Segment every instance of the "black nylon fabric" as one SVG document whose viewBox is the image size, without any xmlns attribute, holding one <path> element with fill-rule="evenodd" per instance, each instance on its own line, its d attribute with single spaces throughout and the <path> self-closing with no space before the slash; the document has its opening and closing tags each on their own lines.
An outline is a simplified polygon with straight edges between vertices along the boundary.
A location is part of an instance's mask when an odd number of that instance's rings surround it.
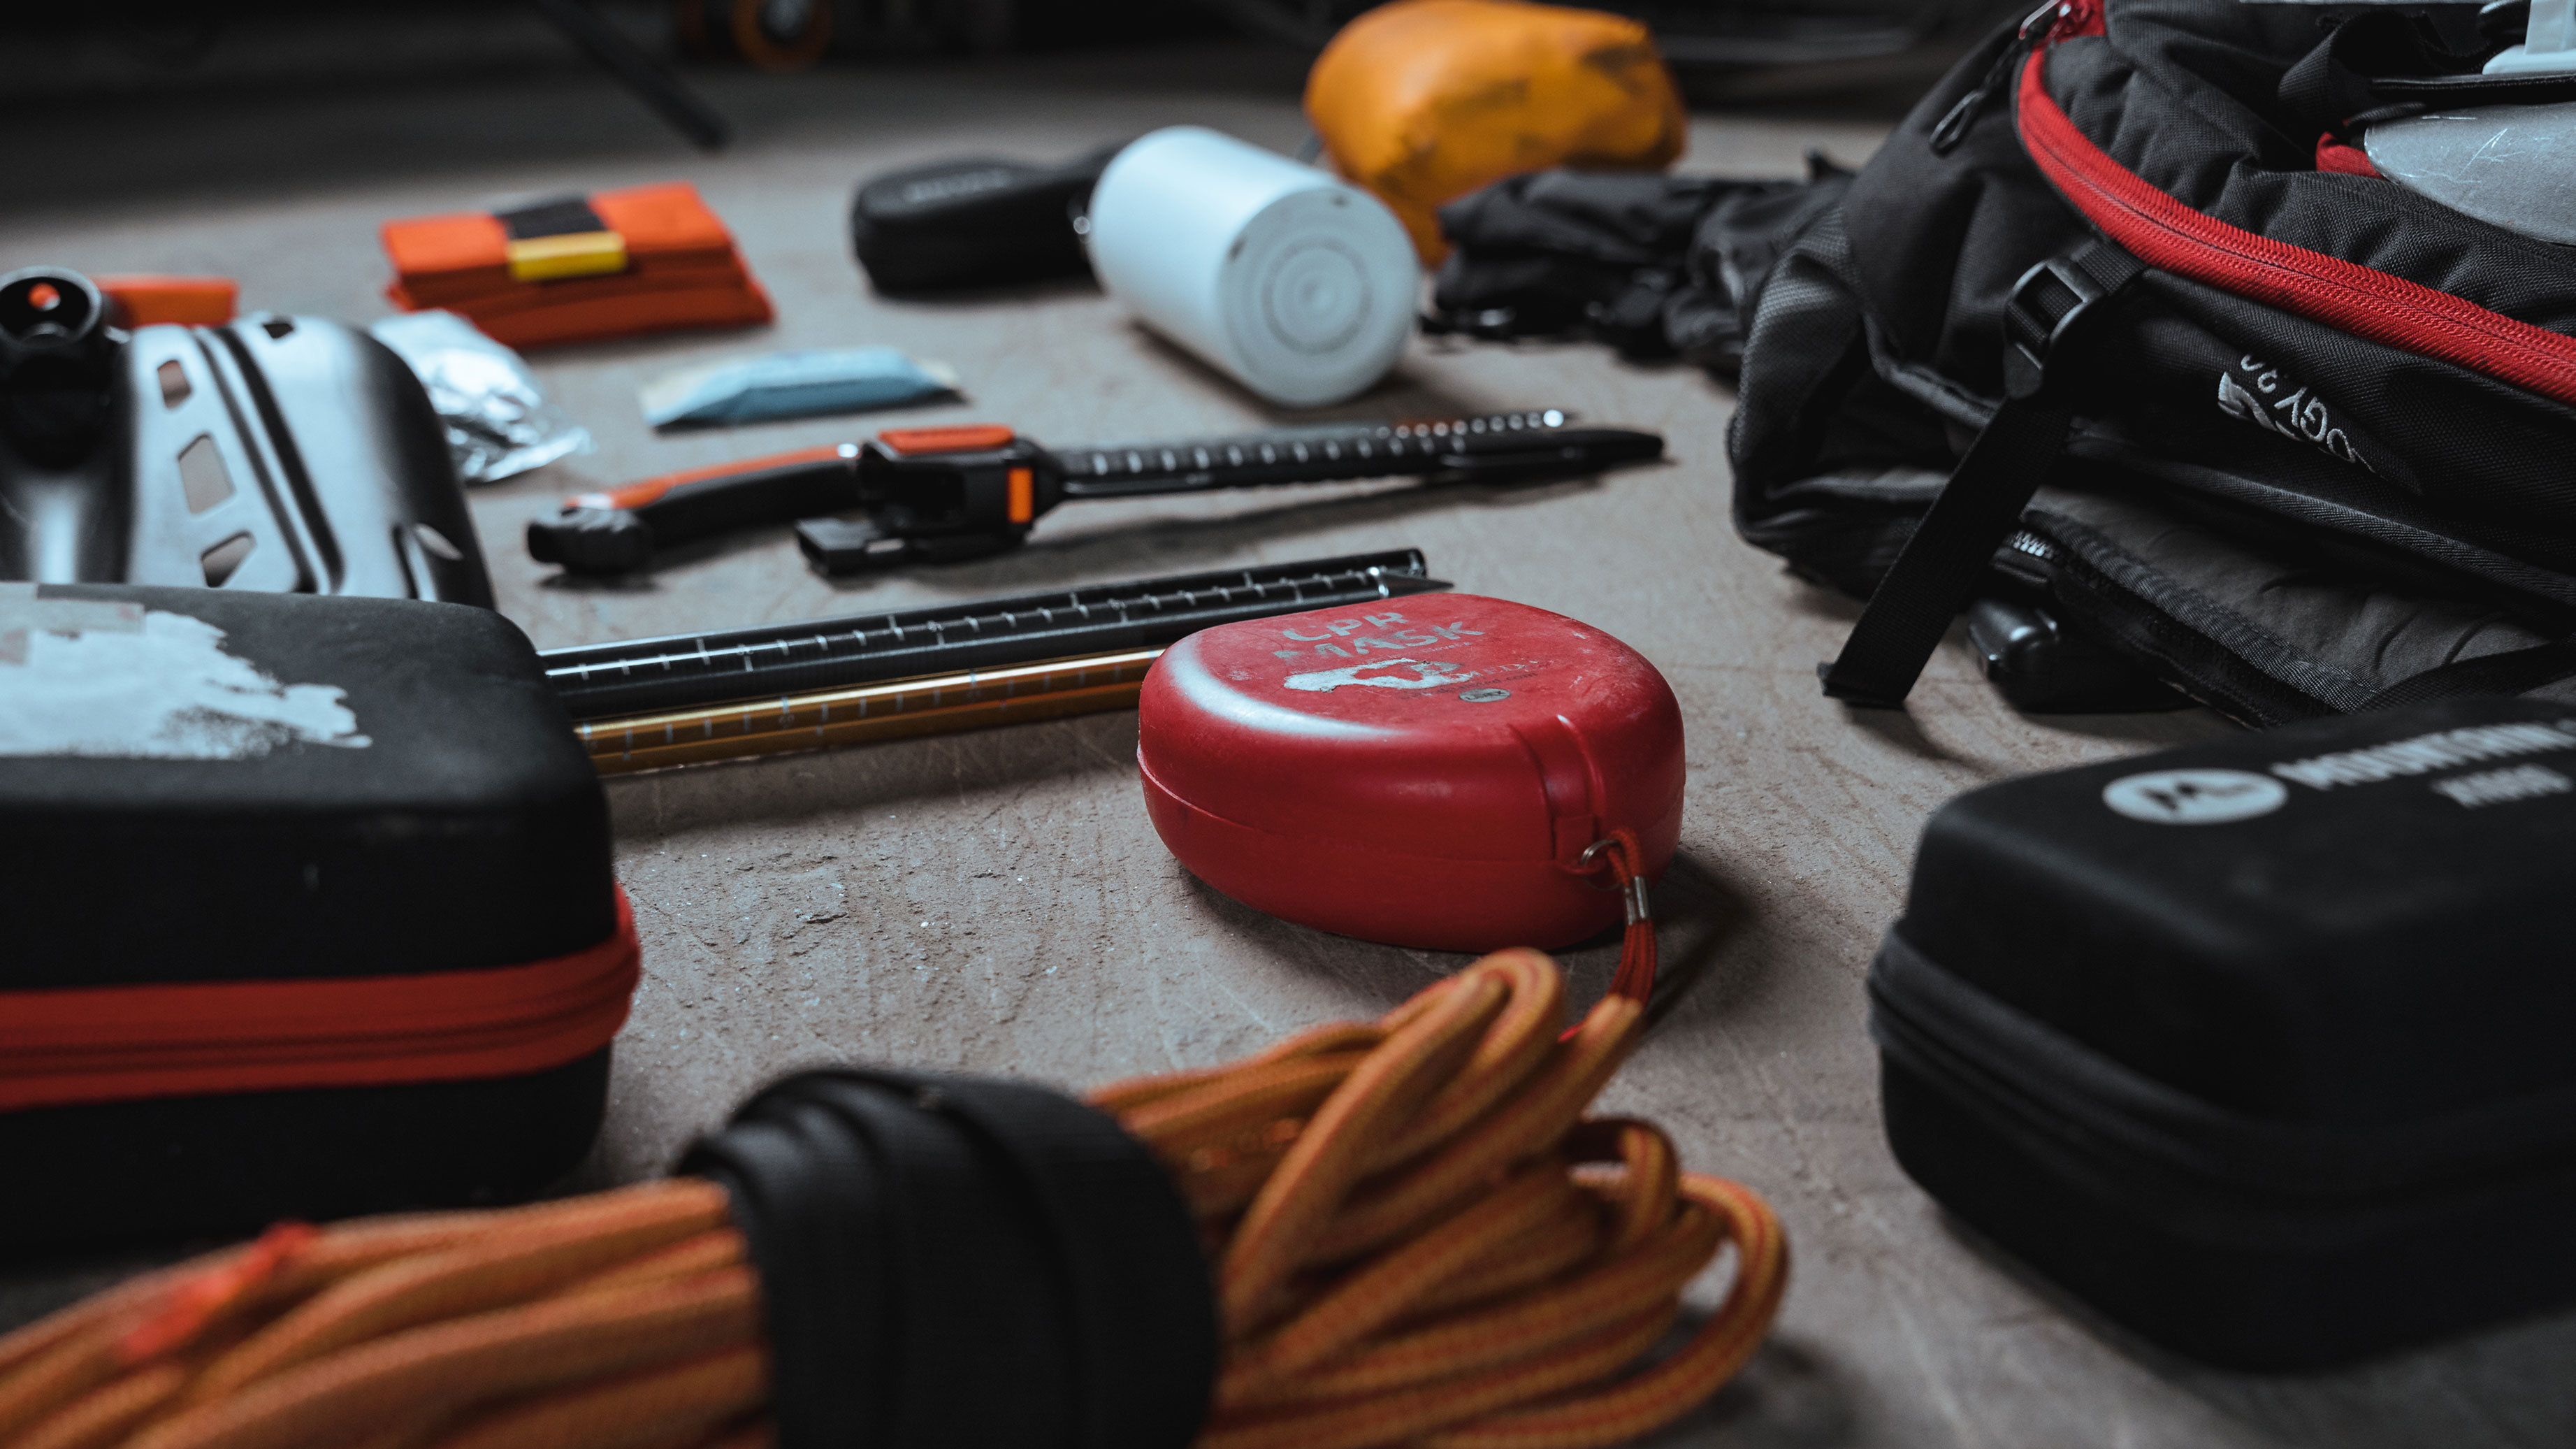
<svg viewBox="0 0 2576 1449">
<path fill-rule="evenodd" d="M 1749 301 L 1802 225 L 1835 202 L 1852 173 L 1811 152 L 1808 181 L 1744 181 L 1701 176 L 1554 170 L 1507 178 L 1441 208 L 1441 229 L 1454 248 L 1437 274 L 1428 327 L 1490 339 L 1575 336 L 1608 344 L 1633 361 L 1676 357 L 1729 373 L 1740 361 L 1750 318 Z"/>
<path fill-rule="evenodd" d="M 1942 422 L 1871 367 L 1841 209 L 1824 212 L 1789 248 L 1752 300 L 1747 361 L 1729 431 L 1729 451 L 1735 468 L 1734 522 L 1747 540 L 1783 555 L 1800 575 L 1864 598 L 1893 561 L 1934 496 L 1951 460 Z"/>
</svg>

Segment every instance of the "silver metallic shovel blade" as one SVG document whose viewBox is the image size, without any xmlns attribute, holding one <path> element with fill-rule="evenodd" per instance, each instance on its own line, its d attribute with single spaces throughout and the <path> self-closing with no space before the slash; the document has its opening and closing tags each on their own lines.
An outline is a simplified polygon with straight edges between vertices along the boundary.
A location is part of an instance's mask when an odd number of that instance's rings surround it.
<svg viewBox="0 0 2576 1449">
<path fill-rule="evenodd" d="M 2363 149 L 2383 176 L 2462 213 L 2548 242 L 2576 245 L 2576 102 L 2538 105 L 2494 105 L 2409 117 L 2370 125 L 2363 138 Z"/>
</svg>

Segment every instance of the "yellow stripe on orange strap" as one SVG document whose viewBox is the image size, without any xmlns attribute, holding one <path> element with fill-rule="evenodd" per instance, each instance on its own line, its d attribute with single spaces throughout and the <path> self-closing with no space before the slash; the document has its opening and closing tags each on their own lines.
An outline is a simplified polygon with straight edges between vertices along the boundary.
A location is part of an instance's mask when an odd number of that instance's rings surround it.
<svg viewBox="0 0 2576 1449">
<path fill-rule="evenodd" d="M 515 240 L 505 243 L 505 256 L 513 281 L 534 282 L 624 272 L 630 263 L 625 237 L 616 231 L 601 230 Z"/>
</svg>

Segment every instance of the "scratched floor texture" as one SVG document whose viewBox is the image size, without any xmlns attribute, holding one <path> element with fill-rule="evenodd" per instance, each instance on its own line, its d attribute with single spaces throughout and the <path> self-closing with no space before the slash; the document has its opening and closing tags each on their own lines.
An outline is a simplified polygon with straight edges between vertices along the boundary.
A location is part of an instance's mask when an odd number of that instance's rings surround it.
<svg viewBox="0 0 2576 1449">
<path fill-rule="evenodd" d="M 886 342 L 959 369 L 969 402 L 866 419 L 865 426 L 995 419 L 1058 442 L 1243 428 L 1278 416 L 1137 328 L 1087 285 L 905 304 L 874 298 L 849 260 L 844 223 L 854 177 L 961 151 L 1053 158 L 1170 122 L 1203 122 L 1285 150 L 1302 138 L 1291 67 L 1223 47 L 951 67 L 863 67 L 779 82 L 717 76 L 707 88 L 742 124 L 740 145 L 712 159 L 687 151 L 586 71 L 524 65 L 478 79 L 301 86 L 6 114 L 19 154 L 54 158 L 45 186 L 22 171 L 0 228 L 0 263 L 234 274 L 250 306 L 368 318 L 385 313 L 379 220 L 519 195 L 689 178 L 727 220 L 781 310 L 773 328 L 561 349 L 534 359 L 547 387 L 598 435 L 598 452 L 476 494 L 475 512 L 505 611 L 542 647 L 1410 544 L 1459 587 L 1553 609 L 1612 631 L 1660 666 L 1686 711 L 1690 781 L 1681 855 L 1655 894 L 1670 964 L 1693 983 L 1600 1104 L 1664 1123 L 1693 1168 L 1739 1178 L 1777 1203 L 1793 1240 L 1794 1278 L 1775 1337 L 1736 1385 L 1657 1443 L 1779 1449 L 2576 1444 L 2576 1318 L 2540 1321 L 2340 1374 L 2283 1380 L 2212 1373 L 2158 1355 L 2089 1320 L 1954 1228 L 1894 1165 L 1879 1130 L 1862 974 L 1901 897 L 1920 824 L 1943 799 L 1986 780 L 2204 737 L 2226 727 L 2202 714 L 2035 721 L 2002 707 L 1952 645 L 1903 715 L 1853 714 L 1819 697 L 1813 672 L 1854 615 L 1734 537 L 1722 443 L 1732 395 L 1692 370 L 1625 367 L 1593 347 L 1413 344 L 1389 382 L 1329 415 L 1374 418 L 1547 405 L 1666 434 L 1670 465 L 1579 483 L 1494 493 L 1348 485 L 1060 510 L 1018 554 L 939 571 L 837 585 L 805 571 L 783 529 L 687 551 L 646 581 L 573 585 L 526 559 L 523 521 L 575 488 L 855 435 L 862 422 L 829 419 L 658 439 L 639 420 L 636 384 L 677 365 L 772 348 Z M 1130 713 L 612 781 L 619 872 L 640 916 L 646 977 L 620 1042 L 605 1135 L 571 1187 L 651 1176 L 758 1084 L 803 1065 L 862 1059 L 1023 1076 L 1068 1086 L 1225 1060 L 1313 1022 L 1379 1013 L 1462 960 L 1331 937 L 1264 917 L 1196 885 L 1160 846 L 1141 808 Z M 1859 162 L 1886 122 L 1770 114 L 1696 119 L 1686 169 L 1789 175 L 1809 146 Z M 0 1297 L 0 1322 L 28 1316 L 107 1271 L 94 1264 L 24 1268 Z M 1611 952 L 1571 953 L 1582 992 L 1602 990 Z"/>
</svg>

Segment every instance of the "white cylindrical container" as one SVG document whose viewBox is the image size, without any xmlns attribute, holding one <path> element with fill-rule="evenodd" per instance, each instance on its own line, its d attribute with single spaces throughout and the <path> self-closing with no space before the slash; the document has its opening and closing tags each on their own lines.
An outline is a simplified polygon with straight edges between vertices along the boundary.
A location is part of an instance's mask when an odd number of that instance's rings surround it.
<svg viewBox="0 0 2576 1449">
<path fill-rule="evenodd" d="M 1300 407 L 1340 402 L 1368 388 L 1390 369 L 1411 333 L 1420 285 L 1419 266 L 1406 232 L 1382 202 L 1326 173 L 1205 128 L 1181 125 L 1149 133 L 1120 152 L 1098 181 L 1089 203 L 1087 243 L 1094 271 L 1104 288 L 1150 326 L 1277 404 Z"/>
</svg>

